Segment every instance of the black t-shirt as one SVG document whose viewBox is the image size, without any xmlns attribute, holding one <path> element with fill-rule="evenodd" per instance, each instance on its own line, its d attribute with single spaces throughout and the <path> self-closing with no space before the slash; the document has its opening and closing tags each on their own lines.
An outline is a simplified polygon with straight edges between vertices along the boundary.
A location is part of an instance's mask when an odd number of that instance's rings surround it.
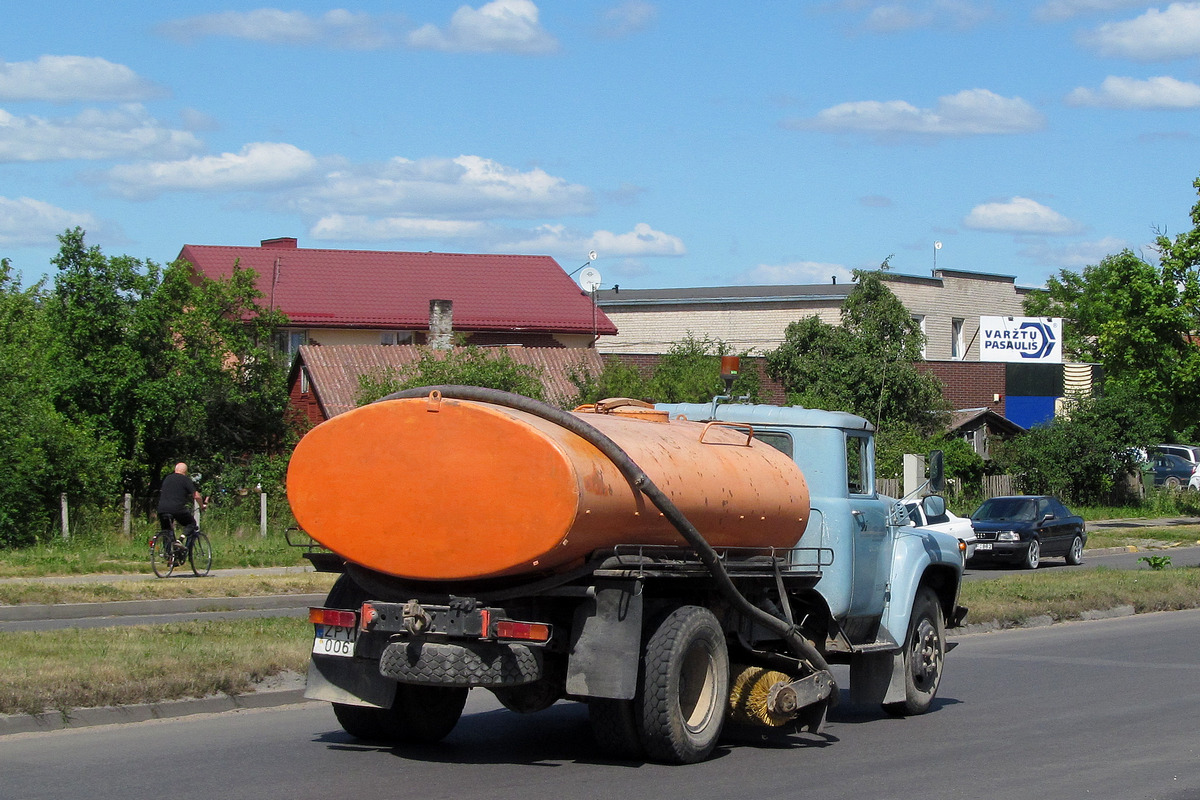
<svg viewBox="0 0 1200 800">
<path fill-rule="evenodd" d="M 197 488 L 192 480 L 188 475 L 173 472 L 164 478 L 161 487 L 158 508 L 158 513 L 175 513 L 188 511 L 193 501 Z"/>
</svg>

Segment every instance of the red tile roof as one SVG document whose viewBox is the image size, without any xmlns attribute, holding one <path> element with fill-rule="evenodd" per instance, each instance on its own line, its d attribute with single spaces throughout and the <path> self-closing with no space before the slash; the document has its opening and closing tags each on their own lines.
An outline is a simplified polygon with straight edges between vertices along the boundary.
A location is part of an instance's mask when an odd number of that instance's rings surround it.
<svg viewBox="0 0 1200 800">
<path fill-rule="evenodd" d="M 296 248 L 294 239 L 267 240 L 259 247 L 184 245 L 179 256 L 209 278 L 229 277 L 235 262 L 256 271 L 264 304 L 282 310 L 296 326 L 420 330 L 428 329 L 430 299 L 453 300 L 453 327 L 465 331 L 542 331 L 562 333 L 615 334 L 617 329 L 551 256 L 432 253 Z"/>
<path fill-rule="evenodd" d="M 323 346 L 304 345 L 299 348 L 297 357 L 293 364 L 289 383 L 294 385 L 302 368 L 308 373 L 311 391 L 316 395 L 323 415 L 327 419 L 355 408 L 359 387 L 358 376 L 391 369 L 402 373 L 417 362 L 422 354 L 431 351 L 421 346 L 345 345 Z M 547 402 L 560 405 L 577 402 L 578 388 L 571 380 L 572 375 L 596 377 L 603 369 L 603 356 L 591 348 L 498 347 L 483 349 L 486 354 L 496 356 L 506 354 L 517 363 L 537 368 L 541 376 Z M 434 357 L 444 357 L 444 351 L 433 351 Z"/>
</svg>

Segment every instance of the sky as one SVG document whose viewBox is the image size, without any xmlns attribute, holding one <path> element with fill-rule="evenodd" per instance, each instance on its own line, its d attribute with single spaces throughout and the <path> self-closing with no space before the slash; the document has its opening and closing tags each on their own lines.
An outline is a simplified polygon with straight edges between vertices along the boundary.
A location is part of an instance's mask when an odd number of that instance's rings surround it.
<svg viewBox="0 0 1200 800">
<path fill-rule="evenodd" d="M 1019 286 L 1039 286 L 1063 269 L 1077 272 L 1126 247 L 1152 261 L 1154 236 L 1189 231 L 1200 166 L 1200 2 L 913 0 L 720 3 L 703 0 L 534 0 L 367 2 L 342 6 L 304 0 L 276 6 L 236 2 L 44 2 L 9 3 L 0 14 L 0 252 L 27 285 L 52 274 L 59 233 L 79 225 L 104 253 L 171 263 L 185 244 L 254 246 L 266 238 L 297 237 L 300 247 L 551 255 L 570 273 L 593 261 L 604 287 L 660 288 L 828 282 L 885 263 L 902 274 L 927 275 L 936 267 L 1013 276 Z"/>
</svg>

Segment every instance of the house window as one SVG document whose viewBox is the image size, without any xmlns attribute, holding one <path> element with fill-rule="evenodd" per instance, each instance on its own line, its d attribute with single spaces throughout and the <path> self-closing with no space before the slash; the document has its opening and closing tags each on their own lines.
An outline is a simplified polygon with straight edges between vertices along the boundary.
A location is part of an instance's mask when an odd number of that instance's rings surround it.
<svg viewBox="0 0 1200 800">
<path fill-rule="evenodd" d="M 286 329 L 276 331 L 275 338 L 275 347 L 281 353 L 286 354 L 289 358 L 295 355 L 301 345 L 307 344 L 307 330 Z"/>
<path fill-rule="evenodd" d="M 960 318 L 952 318 L 951 345 L 951 358 L 955 360 L 961 360 L 965 357 L 964 348 L 964 319 Z"/>
<path fill-rule="evenodd" d="M 380 345 L 393 345 L 412 344 L 413 340 L 413 331 L 380 331 Z"/>
<path fill-rule="evenodd" d="M 919 329 L 922 336 L 921 355 L 922 359 L 927 357 L 926 348 L 926 319 L 924 315 L 917 315 L 912 315 L 912 319 Z"/>
</svg>

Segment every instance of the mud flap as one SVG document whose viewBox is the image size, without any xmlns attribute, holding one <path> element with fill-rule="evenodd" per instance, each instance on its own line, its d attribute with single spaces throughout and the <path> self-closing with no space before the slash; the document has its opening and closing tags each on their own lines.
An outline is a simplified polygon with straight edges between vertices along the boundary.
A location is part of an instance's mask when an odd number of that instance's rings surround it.
<svg viewBox="0 0 1200 800">
<path fill-rule="evenodd" d="M 852 656 L 850 664 L 850 698 L 852 703 L 864 705 L 903 702 L 906 698 L 904 663 L 901 650 L 885 652 L 862 653 Z"/>
<path fill-rule="evenodd" d="M 642 634 L 643 600 L 639 585 L 631 582 L 623 586 L 598 589 L 593 597 L 576 609 L 566 685 L 567 694 L 571 696 L 629 700 L 634 698 L 637 688 Z"/>
<path fill-rule="evenodd" d="M 319 656 L 314 656 L 310 659 L 304 696 L 309 699 L 323 700 L 348 705 L 390 708 L 395 698 L 397 683 L 379 674 L 377 662 L 362 659 Z"/>
</svg>

